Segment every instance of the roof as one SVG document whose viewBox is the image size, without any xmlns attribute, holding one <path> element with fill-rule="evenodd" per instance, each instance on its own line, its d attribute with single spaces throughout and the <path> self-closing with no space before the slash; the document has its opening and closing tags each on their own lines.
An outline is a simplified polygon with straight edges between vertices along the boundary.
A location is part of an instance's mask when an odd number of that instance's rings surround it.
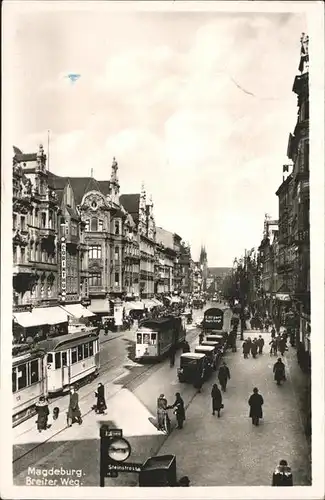
<svg viewBox="0 0 325 500">
<path fill-rule="evenodd" d="M 83 197 L 86 193 L 93 190 L 97 191 L 102 192 L 99 183 L 94 178 L 90 177 L 68 177 L 70 183 L 74 193 L 76 205 L 80 205 Z"/>
<path fill-rule="evenodd" d="M 36 161 L 37 159 L 37 153 L 17 153 L 14 155 L 14 159 L 18 162 L 23 162 Z"/>
<path fill-rule="evenodd" d="M 48 172 L 48 184 L 54 189 L 60 189 L 60 190 L 64 189 L 65 186 L 67 182 L 68 177 L 61 177 L 56 175 L 49 171 Z"/>
<path fill-rule="evenodd" d="M 63 346 L 61 345 L 67 346 L 68 344 L 72 344 L 77 345 L 87 338 L 96 338 L 98 335 L 95 328 L 85 329 L 86 330 L 76 332 L 69 334 L 63 335 L 42 341 L 39 342 L 38 345 L 40 348 L 44 349 L 48 352 L 54 351 L 58 348 Z"/>
<path fill-rule="evenodd" d="M 197 359 L 201 359 L 206 356 L 202 353 L 194 353 L 190 352 L 188 353 L 182 353 L 180 357 L 182 358 Z"/>
<path fill-rule="evenodd" d="M 209 345 L 200 345 L 195 347 L 195 352 L 212 352 L 214 351 L 214 347 Z"/>
<path fill-rule="evenodd" d="M 135 223 L 138 223 L 139 217 L 139 210 L 140 194 L 136 193 L 138 194 L 125 194 L 120 196 L 120 203 L 129 214 L 131 214 Z"/>
<path fill-rule="evenodd" d="M 101 192 L 106 195 L 109 194 L 110 194 L 111 189 L 110 186 L 110 181 L 106 180 L 102 181 L 98 181 L 98 183 L 101 189 Z"/>
</svg>

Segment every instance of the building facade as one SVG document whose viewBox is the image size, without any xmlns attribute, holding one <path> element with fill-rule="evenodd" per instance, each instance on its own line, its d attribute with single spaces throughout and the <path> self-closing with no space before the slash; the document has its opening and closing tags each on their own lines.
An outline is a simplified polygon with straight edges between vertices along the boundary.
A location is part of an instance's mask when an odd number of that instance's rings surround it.
<svg viewBox="0 0 325 500">
<path fill-rule="evenodd" d="M 156 272 L 155 272 L 157 279 L 156 284 L 155 293 L 160 294 L 166 294 L 171 295 L 174 291 L 174 280 L 176 256 L 176 251 L 174 247 L 174 234 L 160 227 L 156 227 Z"/>
</svg>

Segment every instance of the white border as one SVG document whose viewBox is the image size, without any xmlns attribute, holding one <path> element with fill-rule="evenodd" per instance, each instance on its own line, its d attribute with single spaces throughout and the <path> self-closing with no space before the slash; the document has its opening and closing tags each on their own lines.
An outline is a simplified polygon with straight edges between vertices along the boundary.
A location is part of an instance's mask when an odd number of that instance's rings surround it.
<svg viewBox="0 0 325 500">
<path fill-rule="evenodd" d="M 10 74 L 10 54 L 16 49 L 11 42 L 16 15 L 27 11 L 78 10 L 86 11 L 101 10 L 117 10 L 123 12 L 131 10 L 144 11 L 175 11 L 264 12 L 305 12 L 307 16 L 310 45 L 310 90 L 311 98 L 310 109 L 311 123 L 310 132 L 311 240 L 312 335 L 312 358 L 313 380 L 312 400 L 313 420 L 313 450 L 312 454 L 313 474 L 313 486 L 286 488 L 285 492 L 271 487 L 233 487 L 205 488 L 191 487 L 186 490 L 161 488 L 99 488 L 83 487 L 72 489 L 18 487 L 12 486 L 12 440 L 7 438 L 11 431 L 11 412 L 2 410 L 0 430 L 1 434 L 1 498 L 35 499 L 40 498 L 118 498 L 218 498 L 227 499 L 258 498 L 322 499 L 325 493 L 324 482 L 324 349 L 324 11 L 323 2 L 312 1 L 280 2 L 204 2 L 169 1 L 157 2 L 115 2 L 25 1 L 5 0 L 3 4 L 3 97 L 2 101 L 3 119 L 2 177 L 1 190 L 2 199 L 1 208 L 2 227 L 1 250 L 1 378 L 2 382 L 1 401 L 1 408 L 11 407 L 10 379 L 11 357 L 11 319 L 12 315 L 11 272 L 12 253 L 11 246 L 11 187 L 12 145 L 5 141 L 14 127 L 11 110 L 7 109 L 10 95 L 10 81 L 6 81 L 6 73 Z"/>
</svg>

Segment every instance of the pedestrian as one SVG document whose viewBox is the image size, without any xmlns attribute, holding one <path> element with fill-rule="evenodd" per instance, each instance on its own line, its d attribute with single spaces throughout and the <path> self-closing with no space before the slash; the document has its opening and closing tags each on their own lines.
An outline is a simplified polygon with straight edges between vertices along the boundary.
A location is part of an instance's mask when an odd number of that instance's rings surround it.
<svg viewBox="0 0 325 500">
<path fill-rule="evenodd" d="M 167 409 L 171 408 L 170 409 L 174 408 L 174 413 L 176 417 L 177 423 L 177 428 L 182 430 L 183 426 L 183 422 L 185 421 L 185 411 L 184 402 L 179 392 L 178 391 L 175 395 L 176 399 L 173 405 L 167 407 Z"/>
<path fill-rule="evenodd" d="M 253 358 L 255 359 L 258 351 L 257 339 L 255 337 L 252 342 L 250 347 L 251 353 Z"/>
<path fill-rule="evenodd" d="M 293 486 L 293 477 L 291 469 L 288 465 L 287 461 L 285 460 L 280 460 L 279 465 L 278 465 L 273 473 L 272 482 L 272 486 Z"/>
<path fill-rule="evenodd" d="M 277 355 L 277 342 L 275 338 L 271 339 L 271 340 L 269 344 L 271 346 L 270 351 L 270 356 L 272 356 L 272 354 Z"/>
<path fill-rule="evenodd" d="M 107 335 L 109 330 L 109 326 L 107 321 L 105 321 L 104 328 L 104 332 L 105 336 Z"/>
<path fill-rule="evenodd" d="M 37 422 L 37 428 L 39 432 L 42 432 L 42 430 L 46 430 L 48 427 L 48 423 L 49 409 L 48 404 L 44 396 L 41 396 L 36 404 L 37 419 L 36 424 Z"/>
<path fill-rule="evenodd" d="M 228 379 L 230 379 L 230 372 L 228 367 L 225 361 L 223 361 L 223 362 L 219 369 L 218 375 L 218 379 L 221 386 L 223 392 L 226 392 L 226 388 Z"/>
<path fill-rule="evenodd" d="M 102 383 L 98 383 L 97 391 L 95 393 L 96 399 L 97 397 L 96 409 L 96 413 L 103 414 L 105 414 L 105 410 L 107 409 L 105 398 L 105 391 L 104 386 Z"/>
<path fill-rule="evenodd" d="M 281 356 L 284 356 L 285 351 L 288 349 L 287 347 L 286 340 L 286 339 L 283 335 L 278 341 L 278 348 L 280 352 Z"/>
<path fill-rule="evenodd" d="M 277 362 L 275 363 L 273 367 L 274 379 L 277 383 L 277 385 L 281 385 L 281 382 L 286 380 L 285 371 L 285 366 L 281 358 L 278 358 Z"/>
<path fill-rule="evenodd" d="M 242 346 L 244 358 L 247 359 L 249 355 L 250 351 L 250 342 L 249 344 L 248 339 L 247 339 L 243 342 Z"/>
<path fill-rule="evenodd" d="M 223 407 L 222 400 L 222 395 L 220 390 L 217 385 L 218 384 L 213 384 L 212 391 L 211 390 L 212 406 L 212 415 L 214 415 L 217 410 L 218 418 L 220 418 L 220 412 Z"/>
<path fill-rule="evenodd" d="M 258 426 L 259 424 L 259 419 L 263 417 L 262 406 L 264 403 L 263 397 L 259 393 L 258 388 L 255 387 L 253 390 L 253 394 L 249 397 L 248 403 L 250 407 L 250 411 L 249 416 L 252 420 L 252 424 Z"/>
<path fill-rule="evenodd" d="M 79 397 L 74 387 L 71 387 L 70 392 L 70 398 L 67 418 L 68 416 L 68 427 L 71 427 L 73 422 L 77 419 L 79 426 L 80 424 L 81 426 L 82 422 L 81 414 L 79 406 Z"/>
<path fill-rule="evenodd" d="M 261 335 L 260 334 L 258 340 L 257 338 L 258 352 L 259 354 L 263 354 L 263 349 L 265 342 Z"/>
<path fill-rule="evenodd" d="M 271 333 L 271 338 L 274 339 L 275 338 L 275 334 L 276 334 L 274 326 L 272 326 Z"/>
</svg>

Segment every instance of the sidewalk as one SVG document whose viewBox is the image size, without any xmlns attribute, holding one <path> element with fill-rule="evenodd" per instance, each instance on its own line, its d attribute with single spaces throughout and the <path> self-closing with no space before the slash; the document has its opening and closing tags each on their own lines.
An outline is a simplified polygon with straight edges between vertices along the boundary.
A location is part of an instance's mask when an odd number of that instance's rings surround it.
<svg viewBox="0 0 325 500">
<path fill-rule="evenodd" d="M 310 471 L 307 442 L 303 430 L 297 397 L 299 374 L 300 369 L 296 361 L 296 350 L 290 347 L 284 358 L 287 374 L 287 382 L 282 386 L 277 386 L 273 378 L 272 368 L 277 358 L 269 355 L 270 334 L 262 333 L 265 341 L 265 353 L 257 358 L 243 359 L 241 346 L 242 342 L 237 341 L 238 349 L 237 353 L 226 352 L 225 358 L 231 373 L 231 379 L 228 383 L 227 391 L 223 396 L 224 409 L 221 414 L 221 418 L 212 415 L 210 391 L 214 382 L 218 382 L 216 376 L 212 376 L 211 380 L 204 385 L 202 393 L 195 396 L 187 411 L 185 424 L 182 431 L 175 430 L 161 448 L 157 454 L 171 453 L 177 455 L 177 476 L 188 475 L 192 486 L 270 486 L 272 472 L 280 459 L 286 459 L 293 470 L 295 485 L 309 485 Z M 249 414 L 248 399 L 256 385 L 264 398 L 263 419 L 259 427 L 252 426 Z M 257 337 L 261 332 L 249 330 L 244 333 L 244 337 Z"/>
</svg>

